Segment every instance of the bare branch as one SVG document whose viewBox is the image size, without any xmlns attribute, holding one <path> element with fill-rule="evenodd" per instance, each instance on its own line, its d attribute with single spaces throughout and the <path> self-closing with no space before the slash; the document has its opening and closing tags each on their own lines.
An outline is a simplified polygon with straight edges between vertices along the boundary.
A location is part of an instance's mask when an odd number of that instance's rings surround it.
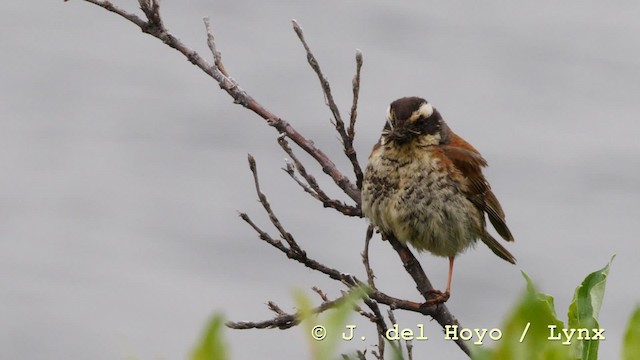
<svg viewBox="0 0 640 360">
<path fill-rule="evenodd" d="M 350 206 L 338 200 L 332 199 L 321 189 L 315 178 L 306 171 L 306 169 L 302 163 L 293 152 L 284 136 L 279 136 L 277 139 L 278 143 L 291 159 L 293 161 L 295 168 L 298 172 L 305 180 L 309 186 L 304 185 L 296 176 L 292 168 L 288 166 L 283 170 L 289 174 L 306 192 L 316 199 L 322 202 L 325 207 L 333 208 L 347 216 L 361 216 L 361 210 L 356 207 Z"/>
<path fill-rule="evenodd" d="M 321 72 L 318 64 L 305 41 L 301 27 L 294 21 L 294 29 L 306 49 L 308 61 L 320 79 L 327 103 L 334 117 L 336 129 L 341 136 L 345 151 L 352 164 L 356 178 L 355 185 L 339 171 L 331 159 L 287 122 L 264 107 L 239 86 L 229 75 L 223 64 L 221 54 L 217 49 L 209 20 L 204 18 L 208 44 L 213 56 L 213 64 L 208 63 L 199 54 L 188 47 L 166 29 L 161 18 L 158 0 L 139 0 L 140 7 L 147 20 L 115 6 L 108 1 L 94 0 L 84 0 L 118 15 L 139 27 L 144 32 L 162 41 L 167 45 L 183 54 L 190 62 L 198 67 L 217 82 L 219 86 L 231 96 L 235 103 L 239 104 L 265 119 L 268 125 L 275 128 L 279 134 L 284 134 L 299 146 L 321 165 L 323 171 L 359 206 L 362 175 L 353 146 L 360 82 L 360 72 L 362 64 L 362 56 L 360 52 L 356 52 L 356 73 L 352 82 L 353 90 L 353 99 L 348 129 L 347 130 L 332 96 L 328 81 Z M 399 255 L 407 272 L 411 275 L 426 303 L 422 304 L 392 297 L 380 291 L 373 286 L 364 302 L 372 311 L 373 316 L 369 313 L 362 313 L 376 323 L 379 332 L 387 326 L 380 312 L 378 304 L 388 305 L 391 309 L 402 309 L 433 317 L 441 326 L 459 324 L 444 304 L 428 305 L 433 288 L 420 265 L 409 249 L 405 247 L 395 239 L 387 239 Z M 291 234 L 283 227 L 260 188 L 255 160 L 249 155 L 249 163 L 254 179 L 256 189 L 260 202 L 267 213 L 271 222 L 285 242 L 274 238 L 254 223 L 246 213 L 240 213 L 241 218 L 255 230 L 260 238 L 290 258 L 311 269 L 315 270 L 343 283 L 349 289 L 368 286 L 353 276 L 322 264 L 308 256 L 300 247 Z M 290 156 L 294 160 L 295 168 L 310 186 L 305 186 L 301 181 L 296 180 L 305 190 L 324 203 L 348 215 L 361 216 L 359 207 L 349 206 L 337 200 L 331 199 L 321 190 L 312 176 L 308 174 L 302 165 L 291 151 Z M 277 314 L 276 318 L 265 322 L 255 323 L 229 323 L 237 328 L 257 328 L 270 327 L 287 328 L 297 324 L 296 314 L 287 314 L 270 301 L 269 308 Z M 367 233 L 368 238 L 363 255 L 369 285 L 374 285 L 374 276 L 368 261 L 368 245 L 371 234 Z M 315 310 L 322 312 L 331 306 L 332 302 L 325 302 Z M 469 350 L 461 340 L 455 342 L 469 355 Z M 287 166 L 287 172 L 291 175 L 293 169 Z M 379 346 L 381 353 L 384 349 L 383 344 Z"/>
<path fill-rule="evenodd" d="M 273 319 L 257 322 L 226 322 L 225 325 L 230 328 L 237 329 L 254 329 L 273 328 L 286 329 L 297 325 L 301 320 L 302 315 L 299 311 L 293 314 L 281 313 Z M 345 292 L 342 296 L 334 300 L 325 300 L 317 307 L 311 310 L 311 314 L 318 314 L 341 305 L 350 294 Z"/>
<path fill-rule="evenodd" d="M 377 331 L 378 335 L 378 344 L 379 354 L 383 359 L 385 348 L 385 342 L 386 338 L 383 336 L 387 333 L 388 328 L 380 309 L 377 302 L 370 298 L 366 298 L 365 303 L 373 312 L 374 318 L 369 319 L 376 324 Z"/>
<path fill-rule="evenodd" d="M 426 301 L 421 307 L 425 308 L 432 309 L 429 313 L 443 328 L 448 325 L 459 325 L 458 321 L 449 311 L 445 304 L 437 304 L 433 306 L 427 306 L 432 297 L 434 289 L 420 264 L 411 251 L 396 239 L 389 236 L 388 241 L 399 255 L 406 271 L 410 274 L 417 286 L 417 288 Z M 467 355 L 471 356 L 470 350 L 462 339 L 459 339 L 454 341 Z"/>
<path fill-rule="evenodd" d="M 394 306 L 390 306 L 388 310 L 387 309 L 387 314 L 389 318 L 391 324 L 395 326 L 397 325 L 397 321 L 395 317 L 393 310 L 397 308 Z M 392 342 L 390 343 L 395 352 L 402 354 L 401 345 L 401 343 L 398 343 Z"/>
<path fill-rule="evenodd" d="M 363 64 L 362 52 L 357 49 L 355 58 L 356 60 L 356 72 L 352 81 L 353 99 L 350 114 L 350 121 L 347 133 L 349 140 L 348 144 L 345 144 L 345 151 L 349 157 L 351 152 L 353 152 L 355 158 L 355 150 L 353 147 L 353 142 L 355 138 L 355 126 L 357 115 L 357 110 L 359 97 L 361 68 Z M 363 178 L 363 173 L 356 159 L 353 169 L 356 177 L 356 186 L 361 190 Z"/>
<path fill-rule="evenodd" d="M 315 260 L 310 258 L 304 251 L 295 251 L 283 245 L 279 240 L 275 240 L 269 235 L 252 222 L 250 218 L 245 214 L 241 212 L 241 217 L 258 233 L 260 238 L 273 246 L 282 252 L 288 257 L 297 261 L 309 268 L 323 273 L 333 279 L 341 282 L 350 288 L 355 287 L 366 287 L 367 285 L 353 276 L 322 264 Z M 401 309 L 419 313 L 430 316 L 437 320 L 443 327 L 448 324 L 459 324 L 448 311 L 445 306 L 441 304 L 430 306 L 424 306 L 420 303 L 399 299 L 388 295 L 376 289 L 372 289 L 369 298 L 383 304 L 388 305 L 396 309 Z"/>
<path fill-rule="evenodd" d="M 387 240 L 398 253 L 406 270 L 412 277 L 416 283 L 418 290 L 427 301 L 432 298 L 434 288 L 429 280 L 426 276 L 419 262 L 409 249 L 392 236 L 388 236 Z"/>
<path fill-rule="evenodd" d="M 405 268 L 410 274 L 418 285 L 419 290 L 427 302 L 423 304 L 395 298 L 373 288 L 365 302 L 376 314 L 375 305 L 367 302 L 368 300 L 387 305 L 394 309 L 401 309 L 433 317 L 441 326 L 460 324 L 443 304 L 427 305 L 431 295 L 428 289 L 433 289 L 426 275 L 410 250 L 394 239 L 388 239 L 400 256 Z M 288 249 L 281 241 L 275 240 L 251 221 L 247 214 L 241 213 L 241 217 L 258 233 L 260 238 L 284 253 L 287 257 L 295 260 L 309 268 L 323 273 L 333 279 L 340 281 L 350 288 L 368 286 L 353 276 L 322 264 L 308 256 L 298 245 L 293 236 L 284 229 L 278 231 L 289 235 L 291 243 L 296 246 Z M 277 219 L 260 188 L 257 175 L 257 169 L 253 158 L 249 157 L 250 168 L 253 174 L 259 199 L 272 221 L 276 221 L 278 225 L 274 224 L 277 228 L 282 226 Z M 234 327 L 240 329 L 250 328 L 279 327 L 289 324 L 290 319 L 278 317 L 272 320 L 275 325 L 271 326 L 269 322 L 253 323 L 258 325 L 245 327 Z M 465 353 L 470 354 L 470 350 L 460 338 L 456 343 Z M 382 323 L 378 321 L 376 325 L 382 327 Z"/>
<path fill-rule="evenodd" d="M 235 103 L 239 104 L 266 120 L 268 125 L 273 127 L 280 133 L 284 133 L 321 165 L 322 169 L 351 199 L 360 205 L 360 193 L 357 187 L 345 176 L 339 171 L 331 159 L 294 128 L 289 123 L 267 109 L 252 97 L 233 80 L 223 72 L 224 68 L 220 58 L 218 66 L 210 64 L 195 51 L 188 47 L 163 27 L 161 23 L 154 20 L 155 13 L 158 8 L 157 1 L 143 0 L 146 10 L 144 14 L 152 18 L 145 21 L 134 15 L 114 6 L 109 1 L 91 0 L 83 0 L 117 14 L 138 26 L 144 32 L 162 41 L 167 45 L 183 54 L 190 62 L 198 67 L 217 82 L 221 88 L 233 98 Z M 151 12 L 149 16 L 147 10 Z M 153 3 L 148 5 L 149 1 Z"/>
<path fill-rule="evenodd" d="M 363 263 L 365 267 L 366 272 L 369 286 L 373 288 L 376 288 L 374 280 L 375 276 L 372 269 L 370 265 L 369 256 L 369 247 L 370 241 L 373 235 L 374 226 L 370 224 L 367 229 L 365 240 L 365 246 L 364 250 L 362 254 Z"/>
<path fill-rule="evenodd" d="M 279 315 L 286 315 L 286 314 L 278 305 L 271 301 L 270 300 L 267 304 L 267 307 L 274 312 Z"/>
<path fill-rule="evenodd" d="M 378 321 L 375 321 L 378 332 L 378 348 L 379 352 L 373 354 L 379 359 L 384 359 L 385 343 L 386 338 L 384 336 L 387 330 L 387 326 L 381 313 L 377 303 L 371 304 L 366 303 L 374 312 Z M 365 247 L 362 256 L 364 266 L 367 274 L 368 284 L 371 288 L 376 289 L 374 278 L 376 278 L 370 265 L 369 256 L 369 247 L 370 241 L 373 235 L 374 228 L 373 225 L 369 225 L 367 229 L 365 240 Z"/>
<path fill-rule="evenodd" d="M 286 168 L 282 168 L 282 170 L 286 172 L 303 190 L 309 194 L 314 198 L 322 202 L 323 200 L 318 193 L 317 193 L 313 190 L 306 184 L 299 179 L 296 174 L 295 167 L 292 163 L 288 162 L 286 162 Z"/>
<path fill-rule="evenodd" d="M 284 229 L 280 223 L 277 217 L 273 212 L 270 205 L 267 200 L 266 196 L 261 192 L 260 188 L 255 160 L 250 154 L 248 157 L 250 169 L 253 175 L 256 191 L 260 202 L 267 213 L 272 223 L 278 230 L 290 246 L 290 248 L 285 247 L 280 241 L 274 239 L 252 222 L 250 218 L 245 214 L 241 212 L 241 217 L 259 234 L 260 239 L 264 240 L 285 254 L 290 258 L 299 262 L 310 268 L 321 272 L 327 275 L 331 278 L 340 281 L 348 286 L 359 286 L 358 281 L 350 275 L 328 267 L 308 257 L 305 251 L 300 248 L 293 236 Z"/>
<path fill-rule="evenodd" d="M 338 107 L 333 98 L 329 82 L 323 73 L 317 61 L 310 48 L 306 42 L 302 28 L 296 20 L 292 20 L 292 25 L 306 52 L 308 62 L 319 78 L 327 106 L 329 107 L 336 123 L 336 128 L 338 132 L 343 140 L 347 137 L 344 126 L 344 123 L 341 117 Z"/>
<path fill-rule="evenodd" d="M 311 288 L 313 289 L 312 290 L 318 294 L 323 301 L 329 301 L 327 296 L 322 290 L 315 286 Z"/>
<path fill-rule="evenodd" d="M 374 350 L 373 349 L 372 353 L 375 359 L 380 360 L 384 360 L 384 354 L 380 355 L 379 353 Z"/>
<path fill-rule="evenodd" d="M 302 28 L 296 20 L 292 20 L 293 27 L 306 52 L 308 62 L 318 77 L 325 97 L 325 101 L 331 111 L 335 121 L 334 125 L 342 140 L 345 154 L 352 164 L 353 169 L 357 179 L 356 183 L 359 190 L 362 180 L 362 171 L 357 158 L 357 154 L 353 146 L 353 137 L 349 136 L 345 128 L 345 124 L 341 116 L 332 94 L 330 84 L 321 69 L 317 60 L 306 42 Z M 358 52 L 356 56 L 358 84 L 359 84 L 359 75 L 362 64 L 362 55 Z M 352 117 L 353 127 L 355 124 L 355 117 Z M 353 100 L 357 103 L 357 100 Z M 350 130 L 352 125 L 350 124 Z"/>
<path fill-rule="evenodd" d="M 260 188 L 255 160 L 251 155 L 248 155 L 249 165 L 252 172 L 257 193 L 260 201 L 268 215 L 272 223 L 278 230 L 290 246 L 289 248 L 283 245 L 281 241 L 273 239 L 271 236 L 251 221 L 247 214 L 241 213 L 240 216 L 245 221 L 258 233 L 260 238 L 273 246 L 291 258 L 301 263 L 307 267 L 325 274 L 331 278 L 340 281 L 348 287 L 364 287 L 368 286 L 353 276 L 324 265 L 313 259 L 309 258 L 305 251 L 301 249 L 291 234 L 285 230 L 274 213 L 265 195 L 261 192 Z M 434 317 L 440 323 L 444 326 L 446 324 L 457 324 L 457 322 L 444 322 L 453 318 L 448 312 L 443 304 L 431 306 L 423 306 L 423 304 L 395 298 L 374 289 L 369 297 L 377 302 L 393 306 L 392 307 L 420 313 Z M 421 271 L 426 280 L 426 283 L 430 285 L 419 264 L 411 252 L 394 239 L 389 240 L 389 242 L 395 241 L 401 247 L 405 249 L 402 256 L 412 258 L 415 262 L 408 261 L 409 265 L 405 265 L 406 269 L 408 266 L 418 276 Z M 442 316 L 448 314 L 449 318 Z M 427 291 L 425 296 L 430 296 Z"/>
<path fill-rule="evenodd" d="M 270 205 L 265 195 L 261 192 L 258 177 L 257 169 L 255 160 L 251 154 L 248 154 L 248 160 L 250 168 L 253 175 L 256 192 L 259 198 L 259 202 L 263 205 L 263 207 L 267 213 L 271 222 L 276 228 L 279 232 L 284 240 L 289 244 L 291 250 L 297 253 L 303 253 L 291 234 L 287 232 L 280 222 L 279 220 L 272 210 Z"/>
<path fill-rule="evenodd" d="M 246 222 L 259 234 L 259 239 L 263 240 L 282 251 L 286 253 L 289 249 L 282 244 L 280 240 L 276 240 L 272 238 L 269 234 L 265 232 L 256 225 L 250 218 L 246 213 L 239 213 L 239 216 Z"/>
<path fill-rule="evenodd" d="M 147 27 L 152 27 L 156 28 L 155 31 L 165 31 L 165 29 L 160 14 L 159 0 L 139 0 L 139 4 L 141 9 L 145 14 L 148 20 Z"/>
<path fill-rule="evenodd" d="M 207 33 L 207 43 L 210 50 L 213 56 L 214 60 L 214 64 L 219 71 L 225 76 L 229 78 L 229 75 L 224 66 L 222 62 L 222 58 L 221 53 L 217 50 L 213 33 L 210 23 L 210 19 L 208 17 L 204 17 L 203 19 Z"/>
<path fill-rule="evenodd" d="M 256 322 L 242 322 L 244 321 L 236 322 L 229 321 L 224 324 L 229 328 L 241 330 L 248 329 L 259 329 L 272 328 L 287 329 L 292 327 L 298 325 L 299 321 L 296 319 L 295 315 L 288 314 L 284 315 L 278 316 L 273 319 Z"/>
</svg>

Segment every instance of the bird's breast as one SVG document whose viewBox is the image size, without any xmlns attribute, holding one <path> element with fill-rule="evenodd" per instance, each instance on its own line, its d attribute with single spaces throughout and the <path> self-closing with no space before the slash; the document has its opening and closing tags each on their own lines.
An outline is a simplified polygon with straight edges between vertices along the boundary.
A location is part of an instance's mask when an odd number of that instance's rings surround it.
<svg viewBox="0 0 640 360">
<path fill-rule="evenodd" d="M 419 250 L 427 250 L 439 256 L 452 256 L 468 247 L 478 237 L 482 224 L 482 214 L 466 197 L 462 191 L 465 179 L 442 154 L 437 147 L 427 148 L 392 148 L 382 146 L 372 153 L 365 174 L 362 193 L 362 206 L 364 214 L 383 232 L 393 234 L 399 240 L 412 245 Z"/>
</svg>

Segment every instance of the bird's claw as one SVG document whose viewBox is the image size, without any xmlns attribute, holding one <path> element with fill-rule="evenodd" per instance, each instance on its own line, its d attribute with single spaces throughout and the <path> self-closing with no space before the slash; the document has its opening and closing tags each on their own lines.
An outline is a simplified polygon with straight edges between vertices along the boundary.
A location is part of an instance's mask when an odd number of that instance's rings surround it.
<svg viewBox="0 0 640 360">
<path fill-rule="evenodd" d="M 445 303 L 450 297 L 450 292 L 448 291 L 443 292 L 439 290 L 438 290 L 433 289 L 428 291 L 429 293 L 434 295 L 434 296 L 422 304 L 421 307 L 429 307 L 443 303 Z"/>
</svg>

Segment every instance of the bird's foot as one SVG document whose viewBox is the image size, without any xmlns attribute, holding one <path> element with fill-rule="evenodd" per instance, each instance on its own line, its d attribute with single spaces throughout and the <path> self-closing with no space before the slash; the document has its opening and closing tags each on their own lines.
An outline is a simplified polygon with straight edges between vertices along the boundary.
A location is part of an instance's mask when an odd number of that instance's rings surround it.
<svg viewBox="0 0 640 360">
<path fill-rule="evenodd" d="M 439 290 L 438 290 L 433 289 L 428 291 L 429 293 L 435 295 L 421 305 L 421 307 L 428 307 L 443 303 L 445 303 L 450 297 L 450 292 L 448 291 L 443 292 Z"/>
</svg>

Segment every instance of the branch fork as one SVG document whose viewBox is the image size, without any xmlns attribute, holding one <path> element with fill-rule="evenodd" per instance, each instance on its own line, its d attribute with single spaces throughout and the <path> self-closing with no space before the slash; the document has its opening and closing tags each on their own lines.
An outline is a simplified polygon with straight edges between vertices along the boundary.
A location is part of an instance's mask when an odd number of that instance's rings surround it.
<svg viewBox="0 0 640 360">
<path fill-rule="evenodd" d="M 186 59 L 216 81 L 220 88 L 227 92 L 234 102 L 248 109 L 265 120 L 268 126 L 273 127 L 277 132 L 276 140 L 290 160 L 283 169 L 302 189 L 325 207 L 334 209 L 347 216 L 363 217 L 360 207 L 360 191 L 363 175 L 354 147 L 355 131 L 363 58 L 359 49 L 355 55 L 356 70 L 352 82 L 352 99 L 348 124 L 344 120 L 333 97 L 330 84 L 306 40 L 301 26 L 296 20 L 292 20 L 292 27 L 304 48 L 308 63 L 318 77 L 324 96 L 324 100 L 332 115 L 332 122 L 342 144 L 344 153 L 351 165 L 355 182 L 341 172 L 330 158 L 310 140 L 297 131 L 291 124 L 262 105 L 245 91 L 230 75 L 224 66 L 221 53 L 217 48 L 209 17 L 203 19 L 206 32 L 206 40 L 213 59 L 210 63 L 172 34 L 165 26 L 160 13 L 159 0 L 138 0 L 144 18 L 124 10 L 105 0 L 83 0 L 118 15 L 139 27 L 143 32 L 156 38 L 184 55 Z M 377 350 L 371 353 L 378 359 L 384 359 L 385 341 L 383 336 L 388 326 L 379 304 L 388 306 L 387 319 L 395 325 L 395 317 L 392 310 L 404 310 L 419 313 L 434 318 L 443 328 L 447 325 L 459 324 L 444 304 L 429 306 L 387 295 L 376 287 L 375 276 L 370 263 L 368 250 L 373 231 L 371 225 L 367 231 L 362 259 L 367 277 L 366 283 L 355 277 L 314 260 L 303 249 L 292 234 L 288 232 L 274 212 L 265 194 L 261 191 L 256 162 L 250 154 L 248 160 L 259 201 L 279 236 L 275 238 L 255 224 L 246 213 L 239 213 L 240 217 L 257 233 L 259 238 L 291 259 L 344 284 L 347 289 L 342 295 L 332 300 L 321 289 L 313 288 L 323 302 L 312 311 L 318 314 L 334 307 L 351 291 L 364 288 L 369 290 L 363 300 L 368 310 L 357 307 L 356 311 L 376 325 L 379 337 Z M 428 304 L 433 288 L 422 268 L 410 250 L 395 239 L 389 237 L 388 241 L 398 254 L 406 270 L 413 279 L 419 292 Z M 308 172 L 289 144 L 289 140 L 313 158 L 321 168 L 343 192 L 352 203 L 330 197 L 319 185 L 315 177 Z M 300 314 L 286 312 L 269 300 L 266 307 L 276 315 L 272 319 L 259 322 L 228 322 L 227 326 L 237 329 L 260 328 L 275 328 L 286 329 L 299 324 Z M 470 354 L 469 349 L 461 339 L 456 344 L 466 353 Z M 407 355 L 412 358 L 412 343 L 406 343 Z M 359 351 L 357 356 L 364 360 L 366 352 Z"/>
</svg>

